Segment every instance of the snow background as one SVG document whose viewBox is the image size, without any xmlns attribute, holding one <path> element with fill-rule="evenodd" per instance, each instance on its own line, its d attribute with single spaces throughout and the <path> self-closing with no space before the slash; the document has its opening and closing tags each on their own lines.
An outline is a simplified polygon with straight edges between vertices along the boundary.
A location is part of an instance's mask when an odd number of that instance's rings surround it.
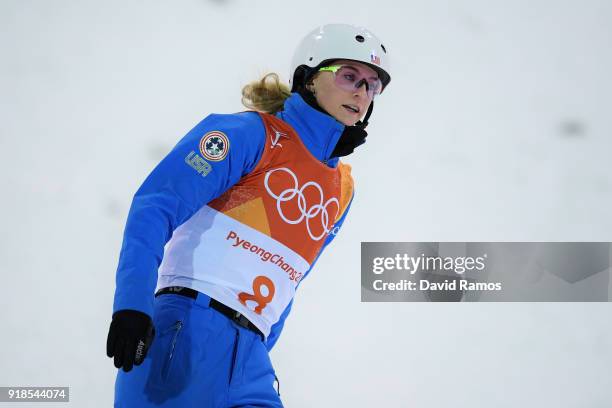
<svg viewBox="0 0 612 408">
<path fill-rule="evenodd" d="M 153 167 L 184 134 L 208 114 L 240 111 L 240 87 L 271 69 L 286 79 L 294 46 L 313 27 L 332 21 L 364 25 L 382 38 L 391 56 L 393 82 L 376 104 L 366 144 L 347 160 L 352 166 L 358 194 L 343 230 L 302 286 L 280 340 L 271 355 L 280 383 L 281 396 L 287 407 L 611 407 L 612 322 L 609 303 L 505 303 L 501 304 L 360 303 L 360 241 L 612 241 L 611 97 L 612 93 L 612 3 L 605 1 L 502 0 L 301 2 L 228 0 L 136 1 L 3 0 L 0 4 L 0 175 L 3 191 L 0 203 L 4 233 L 0 239 L 0 263 L 4 288 L 0 301 L 0 386 L 71 386 L 71 407 L 103 407 L 112 405 L 116 370 L 104 352 L 112 308 L 115 273 L 124 224 L 133 193 Z"/>
</svg>

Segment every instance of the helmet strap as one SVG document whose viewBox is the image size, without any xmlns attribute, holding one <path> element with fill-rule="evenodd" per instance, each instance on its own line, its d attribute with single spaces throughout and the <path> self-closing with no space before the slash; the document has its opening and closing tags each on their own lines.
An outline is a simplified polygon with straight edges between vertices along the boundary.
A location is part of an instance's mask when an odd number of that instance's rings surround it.
<svg viewBox="0 0 612 408">
<path fill-rule="evenodd" d="M 368 120 L 373 110 L 373 102 L 372 100 L 363 121 L 358 121 L 354 126 L 345 126 L 345 127 L 332 154 L 332 157 L 337 157 L 346 156 L 353 153 L 354 149 L 366 142 L 367 133 L 365 130 L 368 124 Z"/>
<path fill-rule="evenodd" d="M 368 120 L 371 115 L 372 111 L 373 111 L 374 101 L 372 100 L 369 107 L 367 112 L 363 120 L 364 121 L 358 121 L 354 126 L 364 129 L 366 128 L 368 124 Z"/>
</svg>

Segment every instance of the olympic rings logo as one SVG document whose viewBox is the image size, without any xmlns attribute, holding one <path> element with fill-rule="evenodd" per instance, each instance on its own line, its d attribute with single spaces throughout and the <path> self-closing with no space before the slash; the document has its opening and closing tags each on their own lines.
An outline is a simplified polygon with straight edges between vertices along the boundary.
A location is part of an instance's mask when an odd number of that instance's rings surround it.
<svg viewBox="0 0 612 408">
<path fill-rule="evenodd" d="M 307 231 L 313 240 L 318 241 L 329 233 L 339 212 L 340 208 L 338 199 L 333 197 L 324 202 L 324 197 L 322 189 L 320 185 L 313 181 L 306 182 L 300 189 L 298 180 L 296 176 L 290 169 L 284 167 L 273 169 L 266 173 L 264 181 L 265 188 L 272 198 L 276 199 L 277 209 L 279 214 L 282 219 L 289 224 L 300 224 L 305 218 Z M 289 175 L 293 181 L 294 187 L 285 189 L 279 194 L 275 194 L 272 190 L 269 184 L 269 177 L 278 170 Z M 291 200 L 297 196 L 297 204 L 301 214 L 297 219 L 289 219 L 284 213 L 282 209 L 282 204 Z M 319 193 L 319 202 L 307 208 L 307 204 L 304 192 L 308 187 L 316 189 Z M 323 230 L 320 235 L 314 235 L 311 229 L 310 220 L 318 216 Z M 333 218 L 329 217 L 328 206 L 335 203 L 336 212 Z"/>
</svg>

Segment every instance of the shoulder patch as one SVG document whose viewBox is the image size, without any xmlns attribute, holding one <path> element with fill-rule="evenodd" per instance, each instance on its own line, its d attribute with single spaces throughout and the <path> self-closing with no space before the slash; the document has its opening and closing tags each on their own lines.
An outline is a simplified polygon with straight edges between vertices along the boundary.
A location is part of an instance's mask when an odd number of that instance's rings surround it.
<svg viewBox="0 0 612 408">
<path fill-rule="evenodd" d="M 222 132 L 217 130 L 215 131 L 211 131 L 205 134 L 200 140 L 199 147 L 200 152 L 205 159 L 212 161 L 221 161 L 226 157 L 230 148 L 229 138 Z"/>
</svg>

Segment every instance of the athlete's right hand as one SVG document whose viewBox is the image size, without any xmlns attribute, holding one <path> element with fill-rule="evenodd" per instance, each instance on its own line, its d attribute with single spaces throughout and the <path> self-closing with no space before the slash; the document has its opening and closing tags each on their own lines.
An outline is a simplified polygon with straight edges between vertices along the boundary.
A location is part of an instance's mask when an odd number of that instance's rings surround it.
<svg viewBox="0 0 612 408">
<path fill-rule="evenodd" d="M 142 312 L 133 310 L 121 310 L 114 313 L 112 319 L 107 339 L 107 357 L 114 357 L 114 364 L 117 369 L 123 367 L 125 372 L 130 371 L 134 365 L 140 365 L 144 360 L 155 335 L 155 329 L 151 319 L 148 315 Z"/>
</svg>

